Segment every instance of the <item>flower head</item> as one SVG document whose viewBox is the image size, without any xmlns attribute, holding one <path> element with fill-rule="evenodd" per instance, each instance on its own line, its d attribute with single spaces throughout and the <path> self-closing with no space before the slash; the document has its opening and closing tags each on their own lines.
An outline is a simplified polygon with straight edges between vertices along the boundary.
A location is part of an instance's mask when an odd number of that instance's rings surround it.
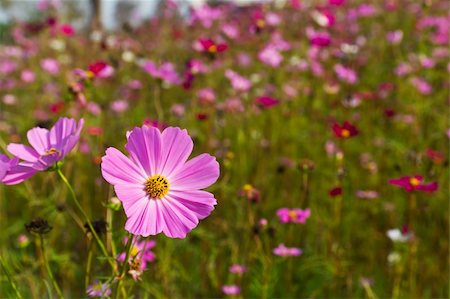
<svg viewBox="0 0 450 299">
<path fill-rule="evenodd" d="M 310 216 L 310 209 L 304 209 L 306 210 L 298 209 L 294 209 L 282 208 L 277 211 L 277 216 L 278 216 L 281 223 L 290 223 L 288 222 L 297 223 L 305 223 L 306 221 Z"/>
<path fill-rule="evenodd" d="M 166 236 L 174 238 L 184 238 L 186 234 L 198 225 L 199 220 L 207 217 L 212 211 L 217 203 L 212 193 L 200 190 L 213 184 L 219 178 L 219 165 L 214 157 L 208 154 L 202 154 L 188 161 L 193 148 L 193 142 L 186 130 L 172 127 L 167 128 L 161 133 L 158 129 L 153 127 L 144 126 L 140 128 L 136 127 L 127 135 L 128 141 L 126 148 L 131 157 L 127 157 L 115 148 L 108 148 L 105 155 L 102 159 L 102 174 L 106 181 L 113 184 L 117 197 L 121 200 L 128 219 L 125 226 L 126 230 L 135 235 L 148 236 L 163 232 Z"/>
<path fill-rule="evenodd" d="M 222 288 L 223 293 L 226 295 L 232 296 L 237 295 L 240 293 L 240 287 L 236 285 L 224 285 Z"/>
<path fill-rule="evenodd" d="M 64 118 L 60 118 L 54 126 L 49 130 L 44 128 L 36 127 L 28 131 L 27 136 L 29 142 L 32 147 L 22 144 L 12 143 L 7 146 L 8 151 L 23 161 L 18 165 L 23 166 L 16 171 L 20 171 L 15 178 L 18 179 L 24 176 L 29 177 L 37 171 L 44 171 L 51 167 L 68 155 L 78 142 L 84 122 L 83 118 L 77 123 L 74 119 Z"/>
<path fill-rule="evenodd" d="M 303 252 L 300 248 L 292 247 L 287 247 L 283 244 L 280 244 L 279 246 L 273 249 L 273 253 L 278 256 L 288 257 L 289 256 L 300 256 Z"/>
<path fill-rule="evenodd" d="M 427 183 L 427 184 L 423 183 L 423 177 L 419 175 L 414 175 L 416 176 L 406 176 L 395 179 L 388 180 L 389 184 L 399 186 L 403 188 L 407 191 L 409 192 L 417 190 L 420 191 L 429 192 L 433 192 L 437 190 L 438 188 L 438 183 L 436 182 Z"/>
<path fill-rule="evenodd" d="M 356 126 L 352 125 L 350 122 L 346 121 L 341 125 L 337 124 L 338 123 L 333 124 L 332 129 L 336 137 L 345 139 L 358 135 L 359 132 Z"/>
<path fill-rule="evenodd" d="M 102 283 L 98 281 L 95 281 L 93 284 L 89 285 L 86 291 L 88 296 L 91 297 L 105 297 L 111 295 L 111 290 L 108 284 L 106 283 Z"/>
</svg>

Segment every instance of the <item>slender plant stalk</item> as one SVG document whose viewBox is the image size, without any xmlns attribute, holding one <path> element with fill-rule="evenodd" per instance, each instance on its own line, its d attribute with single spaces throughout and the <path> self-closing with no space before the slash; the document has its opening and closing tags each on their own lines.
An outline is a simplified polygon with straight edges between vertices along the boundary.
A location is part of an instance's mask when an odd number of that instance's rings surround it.
<svg viewBox="0 0 450 299">
<path fill-rule="evenodd" d="M 98 244 L 103 254 L 107 257 L 108 257 L 108 262 L 111 266 L 114 272 L 117 274 L 117 269 L 116 264 L 109 259 L 109 256 L 107 251 L 103 243 L 99 237 L 97 233 L 93 227 L 91 222 L 81 205 L 77 199 L 75 192 L 71 185 L 67 179 L 61 171 L 58 167 L 56 171 L 69 190 L 73 200 L 85 219 L 87 223 L 90 230 Z"/>
<path fill-rule="evenodd" d="M 91 268 L 92 263 L 93 249 L 92 242 L 90 242 L 89 245 L 87 261 L 86 265 L 85 278 L 85 288 L 87 289 L 89 285 L 90 280 Z"/>
<path fill-rule="evenodd" d="M 121 289 L 121 283 L 125 274 L 126 268 L 127 270 L 129 255 L 130 257 L 130 252 L 132 247 L 134 236 L 130 234 L 129 233 L 128 240 L 126 246 L 126 255 L 122 265 L 122 267 L 119 275 L 119 279 L 117 287 L 114 298 L 118 298 L 119 289 Z"/>
<path fill-rule="evenodd" d="M 43 235 L 41 234 L 39 234 L 40 240 L 40 244 L 42 257 L 48 274 L 54 287 L 57 294 L 59 298 L 64 298 L 64 297 L 59 286 L 54 277 L 53 273 L 46 257 L 45 247 Z"/>
<path fill-rule="evenodd" d="M 0 264 L 2 267 L 10 284 L 10 285 L 14 291 L 17 298 L 21 299 L 23 298 L 20 293 L 16 285 L 13 280 L 11 275 L 8 270 L 4 262 L 2 257 L 0 255 Z"/>
</svg>

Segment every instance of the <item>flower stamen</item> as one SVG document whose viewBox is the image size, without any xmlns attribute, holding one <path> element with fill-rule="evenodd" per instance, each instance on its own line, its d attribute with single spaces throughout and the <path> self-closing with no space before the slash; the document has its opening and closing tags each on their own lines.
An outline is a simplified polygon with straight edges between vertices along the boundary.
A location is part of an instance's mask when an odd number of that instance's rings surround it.
<svg viewBox="0 0 450 299">
<path fill-rule="evenodd" d="M 155 175 L 151 177 L 146 180 L 145 185 L 145 190 L 147 194 L 148 195 L 152 198 L 158 199 L 163 197 L 167 194 L 169 190 L 169 185 L 170 187 L 168 180 L 163 176 L 159 175 Z"/>
</svg>

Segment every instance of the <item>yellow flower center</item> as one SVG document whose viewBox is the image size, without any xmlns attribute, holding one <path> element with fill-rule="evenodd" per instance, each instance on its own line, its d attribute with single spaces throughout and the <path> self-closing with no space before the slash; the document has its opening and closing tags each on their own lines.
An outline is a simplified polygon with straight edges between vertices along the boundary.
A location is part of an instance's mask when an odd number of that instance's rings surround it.
<svg viewBox="0 0 450 299">
<path fill-rule="evenodd" d="M 265 26 L 265 20 L 261 19 L 258 19 L 256 22 L 257 27 L 262 28 Z"/>
<path fill-rule="evenodd" d="M 209 45 L 208 51 L 212 53 L 216 53 L 217 51 L 218 50 L 216 45 L 211 45 L 210 47 Z"/>
<path fill-rule="evenodd" d="M 247 192 L 247 193 L 253 190 L 253 186 L 249 184 L 245 184 L 243 187 L 243 191 Z"/>
<path fill-rule="evenodd" d="M 145 185 L 145 190 L 148 195 L 152 198 L 161 198 L 165 196 L 168 193 L 169 189 L 169 185 L 170 187 L 168 180 L 164 177 L 160 175 L 155 175 L 151 177 L 146 180 Z"/>
<path fill-rule="evenodd" d="M 130 256 L 134 257 L 137 256 L 137 255 L 139 252 L 140 251 L 138 247 L 136 246 L 132 246 L 131 250 L 130 251 Z"/>
<path fill-rule="evenodd" d="M 410 178 L 410 183 L 412 186 L 416 186 L 420 185 L 420 180 L 414 177 Z"/>
<path fill-rule="evenodd" d="M 295 220 L 297 217 L 297 215 L 295 211 L 289 211 L 288 214 L 290 219 Z"/>
<path fill-rule="evenodd" d="M 44 155 L 51 155 L 55 153 L 58 153 L 56 154 L 60 155 L 60 151 L 59 151 L 54 148 L 51 148 L 45 152 Z"/>
<path fill-rule="evenodd" d="M 344 129 L 341 131 L 341 135 L 345 138 L 346 138 L 350 136 L 350 131 L 346 129 Z"/>
<path fill-rule="evenodd" d="M 85 74 L 87 78 L 91 78 L 95 77 L 95 75 L 91 70 L 90 72 L 89 70 L 85 72 Z"/>
</svg>

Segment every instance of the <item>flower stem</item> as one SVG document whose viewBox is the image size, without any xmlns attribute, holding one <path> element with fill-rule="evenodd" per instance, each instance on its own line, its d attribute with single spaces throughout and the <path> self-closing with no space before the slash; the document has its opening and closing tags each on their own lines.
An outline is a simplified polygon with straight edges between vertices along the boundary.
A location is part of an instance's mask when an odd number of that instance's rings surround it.
<svg viewBox="0 0 450 299">
<path fill-rule="evenodd" d="M 64 298 L 64 296 L 62 294 L 61 290 L 58 285 L 54 277 L 50 266 L 46 257 L 44 241 L 43 235 L 39 233 L 41 250 L 43 260 L 48 274 L 51 280 L 54 287 L 59 298 Z"/>
<path fill-rule="evenodd" d="M 69 190 L 73 200 L 83 216 L 84 217 L 91 232 L 98 244 L 103 254 L 107 257 L 109 257 L 106 249 L 103 243 L 99 237 L 92 224 L 89 218 L 85 212 L 81 205 L 77 199 L 75 192 L 71 185 L 67 179 L 61 171 L 60 168 L 57 168 L 56 171 Z M 115 273 L 117 273 L 117 268 L 115 264 L 108 258 L 108 261 L 112 268 Z"/>
<path fill-rule="evenodd" d="M 121 287 L 121 283 L 125 274 L 126 269 L 128 264 L 128 260 L 130 256 L 131 249 L 133 242 L 134 236 L 131 234 L 129 234 L 128 239 L 125 250 L 126 254 L 125 258 L 123 262 L 122 268 L 120 272 L 119 279 L 117 287 L 114 298 L 117 298 L 118 296 L 119 290 Z"/>
<path fill-rule="evenodd" d="M 9 272 L 8 269 L 7 269 L 2 257 L 0 255 L 0 264 L 2 267 L 12 288 L 14 291 L 17 298 L 21 299 L 23 298 L 20 293 Z"/>
</svg>

